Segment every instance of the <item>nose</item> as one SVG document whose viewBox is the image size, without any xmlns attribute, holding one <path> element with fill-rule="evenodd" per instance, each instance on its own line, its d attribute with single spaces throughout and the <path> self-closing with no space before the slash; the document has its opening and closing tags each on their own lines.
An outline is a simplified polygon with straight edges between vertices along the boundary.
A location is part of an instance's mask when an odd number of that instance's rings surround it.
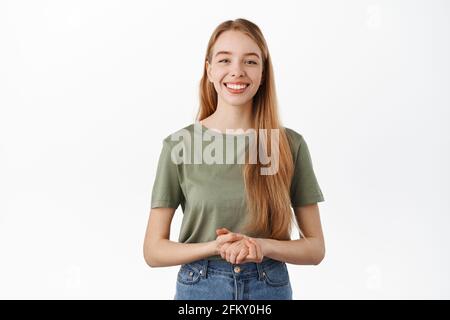
<svg viewBox="0 0 450 320">
<path fill-rule="evenodd" d="M 233 65 L 231 70 L 231 74 L 233 77 L 237 77 L 244 76 L 245 74 L 245 72 L 240 63 L 238 62 Z"/>
</svg>

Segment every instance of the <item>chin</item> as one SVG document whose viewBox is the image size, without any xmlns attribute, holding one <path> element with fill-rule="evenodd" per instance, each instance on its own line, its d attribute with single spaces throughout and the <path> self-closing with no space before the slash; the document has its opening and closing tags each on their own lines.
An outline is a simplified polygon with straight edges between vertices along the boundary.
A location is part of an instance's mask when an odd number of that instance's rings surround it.
<svg viewBox="0 0 450 320">
<path fill-rule="evenodd" d="M 249 103 L 251 101 L 249 100 L 241 100 L 243 101 L 235 100 L 225 100 L 227 103 L 228 104 L 232 106 L 239 107 L 243 106 Z"/>
</svg>

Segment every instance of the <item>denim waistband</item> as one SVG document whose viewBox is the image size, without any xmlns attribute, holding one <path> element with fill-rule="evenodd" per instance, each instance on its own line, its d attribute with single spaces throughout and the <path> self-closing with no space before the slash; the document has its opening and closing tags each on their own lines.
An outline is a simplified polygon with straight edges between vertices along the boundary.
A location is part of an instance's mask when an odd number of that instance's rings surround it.
<svg viewBox="0 0 450 320">
<path fill-rule="evenodd" d="M 206 277 L 209 272 L 213 272 L 234 277 L 238 276 L 243 278 L 256 276 L 260 279 L 264 278 L 263 277 L 264 270 L 270 269 L 285 263 L 285 262 L 280 261 L 265 257 L 261 263 L 256 263 L 252 262 L 237 264 L 233 264 L 225 260 L 212 260 L 204 259 L 198 260 L 185 264 L 199 272 L 201 276 Z"/>
</svg>

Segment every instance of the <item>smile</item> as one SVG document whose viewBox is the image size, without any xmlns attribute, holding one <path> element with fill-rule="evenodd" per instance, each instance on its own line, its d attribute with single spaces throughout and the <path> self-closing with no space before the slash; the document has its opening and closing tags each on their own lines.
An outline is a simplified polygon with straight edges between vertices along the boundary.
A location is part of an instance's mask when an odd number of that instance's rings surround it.
<svg viewBox="0 0 450 320">
<path fill-rule="evenodd" d="M 246 90 L 249 85 L 250 84 L 235 84 L 225 83 L 224 85 L 228 91 L 229 92 L 233 94 L 240 94 L 246 91 Z"/>
</svg>

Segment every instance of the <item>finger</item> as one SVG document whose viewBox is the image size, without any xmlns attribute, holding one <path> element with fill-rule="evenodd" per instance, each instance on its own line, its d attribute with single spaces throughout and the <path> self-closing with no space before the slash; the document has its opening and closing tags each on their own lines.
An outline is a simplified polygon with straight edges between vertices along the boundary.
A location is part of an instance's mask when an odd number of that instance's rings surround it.
<svg viewBox="0 0 450 320">
<path fill-rule="evenodd" d="M 261 262 L 263 258 L 262 253 L 261 247 L 255 240 L 251 239 L 255 244 L 257 257 L 258 262 Z"/>
<path fill-rule="evenodd" d="M 220 253 L 221 257 L 224 259 L 226 259 L 226 255 L 227 249 L 230 245 L 230 243 L 225 243 L 221 246 Z"/>
<path fill-rule="evenodd" d="M 221 244 L 228 242 L 233 242 L 239 240 L 243 238 L 243 236 L 242 234 L 234 233 L 226 233 L 228 234 L 219 235 L 216 240 L 217 240 L 218 243 Z"/>
<path fill-rule="evenodd" d="M 260 249 L 259 243 L 255 240 L 253 238 L 249 238 L 249 241 L 253 246 L 255 250 L 255 257 L 257 257 L 259 253 L 258 250 L 259 249 Z"/>
<path fill-rule="evenodd" d="M 233 242 L 239 240 L 243 238 L 243 235 L 238 233 L 229 233 L 225 235 L 224 236 L 224 240 L 228 242 Z"/>
<path fill-rule="evenodd" d="M 227 252 L 227 261 L 233 264 L 235 264 L 236 257 L 238 254 L 240 250 L 239 245 L 239 243 L 235 242 L 228 247 Z"/>
<path fill-rule="evenodd" d="M 246 241 L 246 242 L 249 252 L 247 256 L 247 259 L 252 260 L 256 259 L 256 247 L 254 243 L 249 240 Z"/>
<path fill-rule="evenodd" d="M 226 234 L 230 232 L 228 229 L 224 228 L 220 228 L 216 229 L 216 234 L 219 235 Z"/>
<path fill-rule="evenodd" d="M 239 254 L 234 251 L 231 251 L 230 254 L 228 261 L 233 264 L 236 264 L 236 256 Z"/>
<path fill-rule="evenodd" d="M 243 246 L 240 251 L 236 258 L 236 263 L 239 264 L 243 262 L 245 258 L 248 254 L 249 251 L 247 246 Z"/>
<path fill-rule="evenodd" d="M 216 240 L 219 246 L 222 245 L 227 242 L 225 238 L 225 235 L 218 235 L 216 238 Z"/>
<path fill-rule="evenodd" d="M 230 259 L 231 253 L 228 249 L 225 254 L 225 258 L 229 263 L 230 261 Z"/>
<path fill-rule="evenodd" d="M 221 252 L 226 253 L 227 248 L 232 244 L 228 242 L 227 242 L 223 244 L 222 243 L 220 250 Z"/>
</svg>

